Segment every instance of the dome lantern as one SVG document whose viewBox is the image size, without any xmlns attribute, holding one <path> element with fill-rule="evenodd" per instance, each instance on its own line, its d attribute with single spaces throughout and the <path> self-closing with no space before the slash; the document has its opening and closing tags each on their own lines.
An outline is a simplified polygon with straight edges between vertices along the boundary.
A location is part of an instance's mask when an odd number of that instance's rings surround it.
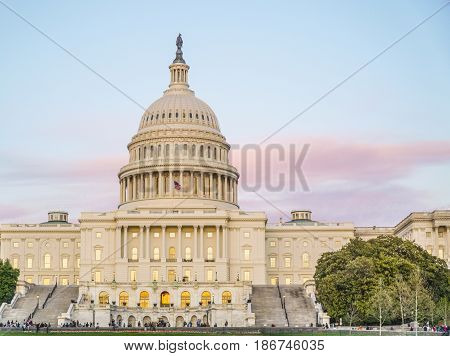
<svg viewBox="0 0 450 356">
<path fill-rule="evenodd" d="M 190 67 L 186 64 L 183 57 L 183 53 L 181 49 L 183 44 L 183 41 L 180 33 L 177 38 L 176 45 L 177 46 L 176 57 L 173 62 L 169 67 L 171 75 L 171 79 L 170 83 L 169 88 L 189 88 L 188 81 L 188 72 Z"/>
</svg>

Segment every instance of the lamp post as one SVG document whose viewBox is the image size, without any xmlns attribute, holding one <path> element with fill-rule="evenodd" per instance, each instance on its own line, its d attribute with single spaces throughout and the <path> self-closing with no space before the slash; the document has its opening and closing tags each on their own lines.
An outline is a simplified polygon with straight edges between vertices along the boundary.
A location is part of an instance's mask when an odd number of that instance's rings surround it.
<svg viewBox="0 0 450 356">
<path fill-rule="evenodd" d="M 93 326 L 95 329 L 95 309 L 94 300 L 91 300 L 91 307 L 93 314 L 92 316 L 93 320 Z"/>
<path fill-rule="evenodd" d="M 286 309 L 286 300 L 285 302 L 286 297 L 287 296 L 283 295 L 283 300 L 282 305 L 283 303 L 283 309 Z"/>
</svg>

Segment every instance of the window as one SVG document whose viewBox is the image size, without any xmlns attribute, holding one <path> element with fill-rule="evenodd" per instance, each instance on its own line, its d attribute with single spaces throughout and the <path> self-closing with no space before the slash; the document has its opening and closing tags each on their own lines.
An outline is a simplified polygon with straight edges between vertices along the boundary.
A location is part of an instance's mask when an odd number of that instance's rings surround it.
<svg viewBox="0 0 450 356">
<path fill-rule="evenodd" d="M 99 304 L 101 305 L 105 305 L 109 304 L 109 296 L 107 292 L 102 291 L 101 293 L 100 291 L 99 298 Z"/>
<path fill-rule="evenodd" d="M 33 277 L 31 276 L 27 276 L 25 279 L 27 283 L 31 283 L 29 284 L 33 283 Z"/>
<path fill-rule="evenodd" d="M 67 269 L 68 267 L 68 257 L 63 257 L 62 260 L 62 267 L 63 269 Z"/>
<path fill-rule="evenodd" d="M 326 242 L 324 241 L 320 241 L 321 248 L 322 247 L 326 247 Z"/>
<path fill-rule="evenodd" d="M 126 306 L 128 303 L 129 297 L 127 292 L 123 291 L 119 294 L 119 306 Z"/>
<path fill-rule="evenodd" d="M 49 255 L 48 253 L 44 255 L 44 268 L 46 269 L 50 269 L 51 267 L 51 258 L 50 253 Z"/>
<path fill-rule="evenodd" d="M 191 237 L 191 233 L 190 232 L 186 232 L 185 235 L 186 238 L 190 238 Z"/>
<path fill-rule="evenodd" d="M 245 238 L 249 238 L 250 237 L 250 233 L 248 232 L 244 232 L 244 236 Z"/>
<path fill-rule="evenodd" d="M 42 282 L 44 282 L 41 284 L 46 285 L 50 285 L 50 278 L 43 278 Z"/>
<path fill-rule="evenodd" d="M 192 258 L 191 252 L 191 248 L 190 247 L 186 247 L 185 250 L 185 259 L 187 260 L 191 260 Z"/>
<path fill-rule="evenodd" d="M 75 278 L 75 284 L 78 285 L 79 285 L 79 278 L 77 275 Z"/>
<path fill-rule="evenodd" d="M 444 259 L 444 248 L 443 246 L 439 246 L 438 252 L 438 256 L 440 259 Z"/>
<path fill-rule="evenodd" d="M 18 258 L 14 257 L 12 260 L 12 267 L 16 269 L 19 268 L 19 262 Z"/>
<path fill-rule="evenodd" d="M 186 281 L 189 282 L 191 279 L 191 270 L 188 269 L 184 271 L 184 276 Z"/>
<path fill-rule="evenodd" d="M 271 242 L 270 240 L 270 247 L 276 247 L 276 241 L 272 240 Z"/>
<path fill-rule="evenodd" d="M 248 271 L 244 271 L 244 281 L 250 281 L 250 272 Z"/>
<path fill-rule="evenodd" d="M 28 269 L 32 269 L 33 267 L 33 259 L 32 257 L 28 257 L 27 260 L 27 267 Z"/>
<path fill-rule="evenodd" d="M 342 241 L 339 240 L 335 241 L 335 244 L 336 248 L 340 249 L 341 247 L 341 242 Z"/>
<path fill-rule="evenodd" d="M 28 248 L 32 248 L 33 246 L 33 242 L 28 242 L 27 245 Z"/>
<path fill-rule="evenodd" d="M 286 285 L 290 285 L 291 283 L 291 277 L 286 277 L 285 279 L 285 283 Z"/>
<path fill-rule="evenodd" d="M 160 305 L 163 306 L 170 306 L 170 294 L 166 291 L 165 291 L 161 293 L 160 298 Z"/>
<path fill-rule="evenodd" d="M 186 291 L 185 291 L 181 293 L 181 307 L 184 308 L 190 305 L 190 293 Z"/>
<path fill-rule="evenodd" d="M 80 242 L 77 242 L 76 244 L 77 248 L 80 248 L 81 245 Z"/>
<path fill-rule="evenodd" d="M 202 306 L 206 306 L 211 303 L 211 293 L 207 291 L 204 291 L 201 295 L 201 302 Z"/>
<path fill-rule="evenodd" d="M 160 251 L 158 247 L 155 247 L 153 251 L 153 259 L 156 260 L 160 260 Z"/>
<path fill-rule="evenodd" d="M 222 304 L 230 304 L 232 299 L 232 297 L 231 292 L 227 291 L 224 291 L 222 294 Z"/>
<path fill-rule="evenodd" d="M 433 250 L 431 245 L 428 245 L 427 248 L 427 252 L 430 254 L 432 254 L 432 250 Z"/>
<path fill-rule="evenodd" d="M 130 281 L 135 282 L 136 282 L 137 278 L 137 274 L 136 270 L 130 270 Z"/>
<path fill-rule="evenodd" d="M 302 264 L 304 268 L 308 268 L 310 264 L 310 262 L 309 255 L 307 253 L 303 253 L 302 258 Z"/>
<path fill-rule="evenodd" d="M 444 233 L 442 232 L 438 232 L 438 236 L 439 238 L 443 238 L 444 237 Z"/>
<path fill-rule="evenodd" d="M 68 242 L 63 242 L 63 248 L 68 248 L 68 244 L 69 246 Z"/>
<path fill-rule="evenodd" d="M 150 304 L 150 297 L 148 292 L 146 291 L 142 291 L 140 294 L 139 299 L 140 307 L 146 309 L 144 308 L 148 308 Z"/>
<path fill-rule="evenodd" d="M 307 241 L 303 241 L 303 247 L 307 247 L 308 246 L 308 242 Z"/>
<path fill-rule="evenodd" d="M 291 246 L 291 242 L 289 241 L 285 241 L 285 247 L 290 247 Z"/>
<path fill-rule="evenodd" d="M 175 232 L 170 232 L 169 235 L 170 238 L 175 238 L 176 236 Z"/>
<path fill-rule="evenodd" d="M 168 282 L 174 282 L 176 279 L 176 274 L 175 270 L 168 270 Z"/>
<path fill-rule="evenodd" d="M 70 283 L 68 283 L 68 278 L 64 277 L 62 278 L 61 279 L 61 285 L 66 286 Z"/>
<path fill-rule="evenodd" d="M 80 258 L 81 257 L 77 256 L 76 261 L 76 268 L 80 268 Z"/>
<path fill-rule="evenodd" d="M 250 249 L 244 249 L 244 260 L 249 261 L 250 259 Z"/>
<path fill-rule="evenodd" d="M 160 235 L 159 232 L 156 232 L 152 235 L 156 238 L 159 238 Z"/>
<path fill-rule="evenodd" d="M 291 267 L 291 258 L 289 257 L 285 257 L 284 260 L 284 267 L 289 268 Z"/>
<path fill-rule="evenodd" d="M 100 232 L 96 232 L 96 238 L 101 238 L 102 237 L 102 233 Z"/>
<path fill-rule="evenodd" d="M 152 275 L 152 280 L 154 281 L 158 281 L 159 277 L 159 271 L 157 270 L 153 270 Z"/>
<path fill-rule="evenodd" d="M 96 271 L 95 274 L 95 281 L 96 283 L 100 283 L 101 281 L 101 273 L 100 271 Z"/>
<path fill-rule="evenodd" d="M 13 242 L 13 246 L 14 248 L 18 248 L 19 246 L 19 242 Z"/>
<path fill-rule="evenodd" d="M 173 260 L 176 259 L 176 252 L 175 247 L 170 247 L 169 250 L 169 259 Z"/>
<path fill-rule="evenodd" d="M 207 259 L 209 260 L 213 260 L 214 256 L 213 258 L 213 249 L 212 247 L 208 247 L 207 250 Z"/>
<path fill-rule="evenodd" d="M 102 258 L 102 250 L 98 248 L 96 249 L 95 250 L 95 259 L 96 261 L 100 261 Z"/>
<path fill-rule="evenodd" d="M 138 233 L 137 232 L 133 232 L 132 234 L 132 238 L 137 238 L 138 237 Z"/>
<path fill-rule="evenodd" d="M 131 253 L 131 259 L 135 261 L 139 260 L 138 259 L 138 249 L 135 247 L 133 247 Z"/>
<path fill-rule="evenodd" d="M 431 232 L 426 232 L 426 237 L 429 238 L 431 237 Z"/>
<path fill-rule="evenodd" d="M 270 267 L 272 268 L 276 268 L 276 257 L 270 257 Z"/>
<path fill-rule="evenodd" d="M 278 278 L 276 277 L 271 277 L 270 281 L 271 285 L 276 285 L 277 283 Z"/>
<path fill-rule="evenodd" d="M 213 272 L 210 268 L 208 271 L 207 269 L 207 281 L 209 282 L 213 281 Z"/>
</svg>

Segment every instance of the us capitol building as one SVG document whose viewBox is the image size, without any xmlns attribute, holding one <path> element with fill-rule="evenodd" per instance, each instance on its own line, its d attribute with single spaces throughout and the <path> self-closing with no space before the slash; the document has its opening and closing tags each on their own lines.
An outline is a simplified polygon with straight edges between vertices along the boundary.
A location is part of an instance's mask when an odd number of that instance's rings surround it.
<svg viewBox="0 0 450 356">
<path fill-rule="evenodd" d="M 189 67 L 183 58 L 181 36 L 178 36 L 176 57 L 170 67 L 170 84 L 163 96 L 150 105 L 141 118 L 138 130 L 128 145 L 129 161 L 119 172 L 119 206 L 115 211 L 81 213 L 78 224 L 68 223 L 68 213 L 61 211 L 49 212 L 47 222 L 39 224 L 0 224 L 0 259 L 8 259 L 20 272 L 18 292 L 10 304 L 4 303 L 0 309 L 0 319 L 25 318 L 32 308 L 35 317 L 61 323 L 71 320 L 92 321 L 106 327 L 113 320 L 122 324 L 137 326 L 163 319 L 173 325 L 181 326 L 186 322 L 236 326 L 246 326 L 277 323 L 286 324 L 317 322 L 317 316 L 326 317 L 314 303 L 314 266 L 322 253 L 339 249 L 357 235 L 366 240 L 382 234 L 393 234 L 414 241 L 449 264 L 450 211 L 413 212 L 393 227 L 356 227 L 349 222 L 327 223 L 314 221 L 310 210 L 293 210 L 290 222 L 268 225 L 265 212 L 241 211 L 238 204 L 238 171 L 228 162 L 230 146 L 221 133 L 218 120 L 212 109 L 195 95 L 188 85 Z M 279 299 L 286 318 L 277 315 Z M 55 315 L 45 311 L 44 298 Z M 302 311 L 311 318 L 298 319 Z"/>
</svg>

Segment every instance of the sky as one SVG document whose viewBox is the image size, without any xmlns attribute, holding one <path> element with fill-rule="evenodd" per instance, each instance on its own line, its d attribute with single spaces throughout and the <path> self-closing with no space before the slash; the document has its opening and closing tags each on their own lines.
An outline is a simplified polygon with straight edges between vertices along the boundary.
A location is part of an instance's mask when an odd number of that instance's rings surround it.
<svg viewBox="0 0 450 356">
<path fill-rule="evenodd" d="M 176 36 L 182 32 L 184 57 L 190 66 L 190 86 L 216 113 L 223 133 L 233 148 L 233 163 L 241 172 L 239 202 L 241 209 L 266 211 L 270 221 L 287 220 L 292 209 L 310 209 L 316 221 L 349 221 L 361 226 L 393 226 L 411 212 L 450 208 L 450 40 L 450 4 L 395 44 L 390 46 L 442 6 L 445 1 L 229 1 L 223 2 L 189 1 L 152 2 L 146 1 L 0 1 L 0 223 L 33 223 L 46 221 L 47 210 L 66 209 L 74 222 L 82 211 L 109 211 L 117 208 L 119 188 L 117 174 L 129 157 L 126 146 L 137 131 L 142 111 L 163 94 L 169 82 L 168 66 L 174 58 Z M 279 147 L 288 156 L 293 149 L 297 161 L 303 147 L 307 152 L 300 164 L 273 156 L 270 147 Z M 285 127 L 283 126 L 342 81 L 338 87 Z M 285 184 L 273 190 L 273 181 L 284 175 Z M 262 160 L 246 148 L 249 144 L 262 152 Z"/>
</svg>

